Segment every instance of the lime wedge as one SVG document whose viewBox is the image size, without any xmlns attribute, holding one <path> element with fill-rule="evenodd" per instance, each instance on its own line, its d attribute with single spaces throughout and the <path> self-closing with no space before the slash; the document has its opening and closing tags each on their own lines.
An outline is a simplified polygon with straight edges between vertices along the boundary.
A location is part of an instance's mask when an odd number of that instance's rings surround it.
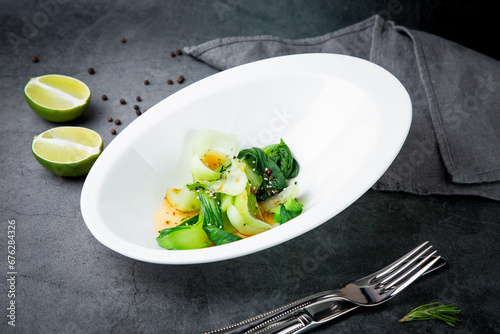
<svg viewBox="0 0 500 334">
<path fill-rule="evenodd" d="M 33 110 L 42 117 L 50 121 L 57 122 L 64 122 L 72 120 L 80 116 L 88 106 L 90 101 L 91 92 L 88 86 L 79 80 L 71 77 L 55 74 L 51 74 L 32 78 L 29 80 L 24 89 L 24 93 L 26 100 Z"/>
<path fill-rule="evenodd" d="M 87 174 L 98 157 L 101 153 L 103 148 L 103 142 L 101 136 L 93 130 L 81 127 L 64 126 L 50 129 L 34 137 L 32 144 L 32 152 L 39 163 L 47 169 L 55 174 L 63 176 L 78 176 Z"/>
</svg>

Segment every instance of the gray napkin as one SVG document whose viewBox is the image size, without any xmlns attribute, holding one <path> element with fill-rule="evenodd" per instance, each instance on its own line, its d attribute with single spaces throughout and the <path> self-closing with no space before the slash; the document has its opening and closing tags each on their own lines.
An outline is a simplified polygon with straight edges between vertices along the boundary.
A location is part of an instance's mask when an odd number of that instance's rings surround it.
<svg viewBox="0 0 500 334">
<path fill-rule="evenodd" d="M 372 188 L 377 190 L 402 191 L 417 194 L 475 195 L 500 200 L 500 95 L 498 91 L 500 84 L 500 62 L 447 40 L 430 34 L 405 28 L 384 20 L 379 16 L 374 16 L 359 23 L 319 37 L 296 40 L 287 40 L 272 36 L 238 37 L 225 38 L 209 41 L 200 45 L 183 48 L 186 53 L 218 69 L 222 70 L 261 59 L 290 54 L 323 52 L 345 54 L 365 59 L 384 67 L 401 81 L 409 93 L 413 104 L 413 122 L 407 139 L 400 153 L 389 169 Z"/>
</svg>

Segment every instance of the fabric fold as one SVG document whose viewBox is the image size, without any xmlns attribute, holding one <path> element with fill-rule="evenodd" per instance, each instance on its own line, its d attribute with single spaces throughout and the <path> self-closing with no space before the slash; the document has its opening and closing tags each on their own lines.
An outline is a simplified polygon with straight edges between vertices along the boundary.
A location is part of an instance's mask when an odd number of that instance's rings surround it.
<svg viewBox="0 0 500 334">
<path fill-rule="evenodd" d="M 400 80 L 410 95 L 413 107 L 413 122 L 407 139 L 401 151 L 389 169 L 372 188 L 377 190 L 409 192 L 415 194 L 476 195 L 500 201 L 500 95 L 496 93 L 499 85 L 500 67 L 498 61 L 437 36 L 395 25 L 393 21 L 385 21 L 379 16 L 373 16 L 354 25 L 317 37 L 292 40 L 271 36 L 231 37 L 212 40 L 199 45 L 184 48 L 185 53 L 218 69 L 223 70 L 250 62 L 277 56 L 304 53 L 333 53 L 349 55 L 371 61 L 385 68 Z"/>
</svg>

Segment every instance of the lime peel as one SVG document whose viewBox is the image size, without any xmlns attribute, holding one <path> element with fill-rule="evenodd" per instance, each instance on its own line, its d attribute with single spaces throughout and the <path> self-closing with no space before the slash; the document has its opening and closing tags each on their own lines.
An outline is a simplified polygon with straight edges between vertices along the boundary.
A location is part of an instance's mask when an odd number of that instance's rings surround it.
<svg viewBox="0 0 500 334">
<path fill-rule="evenodd" d="M 32 152 L 37 161 L 48 170 L 57 175 L 73 177 L 87 174 L 99 156 L 103 148 L 103 144 L 102 137 L 96 132 L 87 128 L 70 126 L 63 126 L 50 129 L 34 137 L 32 143 Z"/>
</svg>

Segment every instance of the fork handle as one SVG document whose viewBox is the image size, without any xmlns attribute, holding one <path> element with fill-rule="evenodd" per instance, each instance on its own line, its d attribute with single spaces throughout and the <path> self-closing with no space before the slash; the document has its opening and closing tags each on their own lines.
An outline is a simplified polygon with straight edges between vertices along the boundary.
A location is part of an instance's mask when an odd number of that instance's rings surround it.
<svg viewBox="0 0 500 334">
<path fill-rule="evenodd" d="M 202 333 L 205 334 L 234 334 L 247 333 L 253 329 L 260 329 L 267 324 L 276 324 L 285 319 L 292 319 L 292 315 L 294 315 L 304 307 L 313 303 L 329 295 L 331 291 L 325 291 L 325 292 L 314 294 L 291 303 L 274 310 L 237 323 L 230 326 L 207 332 Z"/>
<path fill-rule="evenodd" d="M 251 330 L 247 333 L 270 334 L 295 334 L 304 333 L 326 322 L 328 322 L 353 310 L 358 308 L 359 306 L 343 301 L 337 300 L 333 300 L 330 302 L 335 304 L 335 307 L 331 308 L 336 310 L 328 315 L 328 316 L 317 319 L 313 318 L 307 311 L 302 311 L 291 315 L 279 321 L 271 323 L 264 327 L 260 328 L 255 332 Z"/>
<path fill-rule="evenodd" d="M 258 330 L 258 334 L 283 334 L 298 333 L 306 328 L 310 329 L 313 324 L 314 326 L 314 321 L 308 314 L 301 312 L 301 313 L 293 315 L 277 322 L 274 322 Z"/>
</svg>

